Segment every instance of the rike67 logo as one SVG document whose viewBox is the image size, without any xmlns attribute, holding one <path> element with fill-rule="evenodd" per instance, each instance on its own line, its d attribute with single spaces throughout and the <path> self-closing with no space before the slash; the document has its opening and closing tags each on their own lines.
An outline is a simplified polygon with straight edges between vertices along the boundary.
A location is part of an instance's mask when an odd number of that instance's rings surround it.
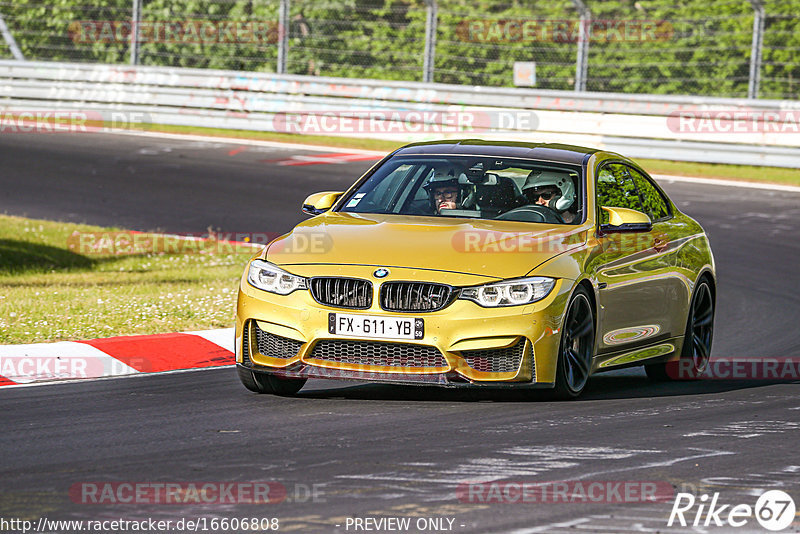
<svg viewBox="0 0 800 534">
<path fill-rule="evenodd" d="M 790 526 L 795 518 L 796 508 L 793 498 L 785 492 L 780 490 L 769 490 L 760 495 L 754 506 L 745 503 L 733 504 L 723 504 L 719 502 L 719 493 L 715 492 L 711 498 L 705 493 L 698 498 L 690 493 L 677 493 L 667 525 L 667 526 L 722 527 L 728 529 L 732 527 L 742 527 L 751 523 L 753 517 L 764 528 L 771 531 L 778 531 L 783 530 Z"/>
</svg>

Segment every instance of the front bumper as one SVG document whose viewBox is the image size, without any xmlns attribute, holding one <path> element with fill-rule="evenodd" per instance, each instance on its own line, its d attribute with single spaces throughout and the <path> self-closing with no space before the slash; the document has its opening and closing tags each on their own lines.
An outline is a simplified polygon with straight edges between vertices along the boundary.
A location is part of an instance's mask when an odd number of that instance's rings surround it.
<svg viewBox="0 0 800 534">
<path fill-rule="evenodd" d="M 262 291 L 251 286 L 243 276 L 239 293 L 236 321 L 236 362 L 240 366 L 289 378 L 317 378 L 362 380 L 378 382 L 447 386 L 519 386 L 550 387 L 554 383 L 561 323 L 571 287 L 568 280 L 558 280 L 552 291 L 545 299 L 529 305 L 498 308 L 484 308 L 470 301 L 458 300 L 436 312 L 402 313 L 383 311 L 377 302 L 380 283 L 373 280 L 376 297 L 371 308 L 363 310 L 330 307 L 316 302 L 308 291 L 302 290 L 283 296 Z M 418 317 L 425 320 L 424 338 L 416 340 L 387 340 L 372 338 L 339 337 L 328 332 L 328 316 L 330 312 L 403 318 Z M 408 353 L 440 354 L 434 361 L 426 356 L 421 360 L 390 358 L 379 365 L 357 359 L 363 350 L 350 351 L 350 347 L 397 354 L 408 348 Z M 374 266 L 352 266 L 347 275 L 369 280 Z M 273 357 L 275 342 L 282 343 L 280 357 Z M 453 280 L 429 280 L 450 284 Z M 506 359 L 498 366 L 499 356 Z M 336 351 L 326 350 L 332 346 L 336 347 Z"/>
</svg>

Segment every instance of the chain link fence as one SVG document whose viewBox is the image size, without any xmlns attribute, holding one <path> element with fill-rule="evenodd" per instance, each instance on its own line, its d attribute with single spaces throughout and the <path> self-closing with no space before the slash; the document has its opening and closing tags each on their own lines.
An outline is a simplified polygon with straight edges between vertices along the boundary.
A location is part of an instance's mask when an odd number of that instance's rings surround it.
<svg viewBox="0 0 800 534">
<path fill-rule="evenodd" d="M 287 73 L 342 77 L 368 78 L 394 80 L 420 81 L 422 75 L 426 14 L 423 2 L 359 1 L 345 0 L 334 2 L 314 0 L 292 0 L 289 23 Z"/>
<path fill-rule="evenodd" d="M 544 89 L 572 89 L 575 82 L 576 44 L 571 34 L 579 23 L 578 13 L 570 0 L 557 1 L 520 3 L 485 2 L 480 10 L 465 2 L 452 1 L 440 2 L 437 33 L 435 81 L 446 83 L 497 86 L 513 86 L 513 70 L 515 62 L 535 62 L 536 87 Z"/>
<path fill-rule="evenodd" d="M 477 0 L 93 0 L 0 0 L 0 58 L 189 67 L 327 76 L 511 87 L 519 83 L 536 88 L 611 92 L 795 99 L 800 97 L 800 0 L 720 0 L 716 2 L 655 0 Z"/>
</svg>

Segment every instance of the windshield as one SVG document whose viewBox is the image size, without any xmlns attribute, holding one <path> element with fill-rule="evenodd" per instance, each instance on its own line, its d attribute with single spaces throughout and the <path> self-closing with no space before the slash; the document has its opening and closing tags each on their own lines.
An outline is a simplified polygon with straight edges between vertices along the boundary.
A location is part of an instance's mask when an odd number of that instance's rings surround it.
<svg viewBox="0 0 800 534">
<path fill-rule="evenodd" d="M 584 216 L 581 167 L 524 159 L 477 156 L 397 156 L 389 160 L 374 172 L 357 190 L 350 194 L 340 211 L 354 213 L 370 213 L 468 218 L 563 224 L 578 224 Z"/>
</svg>

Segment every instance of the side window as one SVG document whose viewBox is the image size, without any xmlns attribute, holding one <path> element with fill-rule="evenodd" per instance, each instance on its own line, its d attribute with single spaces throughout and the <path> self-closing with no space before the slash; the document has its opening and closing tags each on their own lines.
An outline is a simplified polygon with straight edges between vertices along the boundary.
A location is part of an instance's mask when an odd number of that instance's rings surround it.
<svg viewBox="0 0 800 534">
<path fill-rule="evenodd" d="M 650 217 L 651 221 L 657 221 L 669 217 L 671 213 L 667 202 L 660 192 L 648 178 L 634 168 L 628 168 L 629 172 L 635 183 L 641 198 L 645 213 Z"/>
<path fill-rule="evenodd" d="M 628 172 L 628 168 L 624 164 L 612 163 L 602 167 L 598 174 L 596 191 L 598 207 L 606 206 L 626 208 L 644 212 L 640 198 L 637 192 L 636 185 Z M 601 224 L 607 223 L 609 219 L 608 213 L 601 209 L 599 215 Z"/>
</svg>

